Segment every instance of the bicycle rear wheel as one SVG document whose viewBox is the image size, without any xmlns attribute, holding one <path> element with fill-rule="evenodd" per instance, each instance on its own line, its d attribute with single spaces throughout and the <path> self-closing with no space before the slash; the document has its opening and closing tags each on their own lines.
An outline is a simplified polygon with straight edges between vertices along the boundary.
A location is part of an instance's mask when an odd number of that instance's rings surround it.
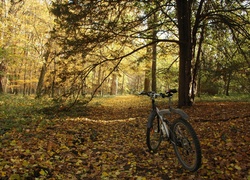
<svg viewBox="0 0 250 180">
<path fill-rule="evenodd" d="M 193 172 L 198 170 L 201 165 L 201 150 L 199 141 L 197 136 L 194 130 L 190 124 L 185 120 L 181 118 L 179 118 L 174 121 L 171 127 L 171 129 L 174 134 L 174 150 L 177 157 L 179 161 L 185 169 L 186 169 Z"/>
<path fill-rule="evenodd" d="M 146 141 L 147 143 L 148 149 L 154 153 L 156 152 L 162 140 L 162 136 L 160 122 L 159 117 L 155 114 L 157 113 L 152 112 L 149 117 L 148 121 L 146 137 Z"/>
</svg>

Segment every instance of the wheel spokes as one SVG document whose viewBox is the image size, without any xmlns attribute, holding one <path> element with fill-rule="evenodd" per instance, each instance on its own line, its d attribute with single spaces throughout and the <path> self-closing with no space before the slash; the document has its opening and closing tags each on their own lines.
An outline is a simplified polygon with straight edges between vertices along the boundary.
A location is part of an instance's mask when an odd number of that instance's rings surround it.
<svg viewBox="0 0 250 180">
<path fill-rule="evenodd" d="M 178 150 L 179 154 L 184 162 L 189 166 L 193 166 L 194 163 L 195 165 L 196 160 L 196 156 L 195 147 L 191 146 L 193 145 L 192 140 L 192 136 L 191 138 L 189 131 L 184 127 L 186 126 L 181 126 L 181 124 L 180 123 L 177 127 L 175 132 L 177 141 L 176 143 Z"/>
<path fill-rule="evenodd" d="M 156 126 L 151 127 L 150 134 L 150 143 L 153 149 L 155 149 L 159 146 L 161 135 L 160 130 L 158 126 L 159 125 L 154 125 Z"/>
</svg>

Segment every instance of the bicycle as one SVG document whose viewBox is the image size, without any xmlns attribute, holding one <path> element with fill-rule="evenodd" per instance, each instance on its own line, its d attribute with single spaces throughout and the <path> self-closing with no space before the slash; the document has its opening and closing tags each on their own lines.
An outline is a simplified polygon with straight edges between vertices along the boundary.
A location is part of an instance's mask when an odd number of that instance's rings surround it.
<svg viewBox="0 0 250 180">
<path fill-rule="evenodd" d="M 187 121 L 189 117 L 183 110 L 177 108 L 173 108 L 171 99 L 172 99 L 174 93 L 178 93 L 176 89 L 167 90 L 166 93 L 144 92 L 141 92 L 140 95 L 146 95 L 150 97 L 152 102 L 152 111 L 149 116 L 147 124 L 146 141 L 148 147 L 151 152 L 155 153 L 159 147 L 161 143 L 164 138 L 168 140 L 174 147 L 174 151 L 181 165 L 186 169 L 192 172 L 196 171 L 200 168 L 201 164 L 201 150 L 199 141 L 197 136 L 191 124 Z M 168 109 L 159 109 L 156 105 L 155 101 L 156 97 L 169 98 L 168 105 Z M 171 114 L 176 114 L 180 117 L 172 121 L 171 123 L 168 119 L 173 115 Z M 168 118 L 165 117 L 167 114 Z"/>
</svg>

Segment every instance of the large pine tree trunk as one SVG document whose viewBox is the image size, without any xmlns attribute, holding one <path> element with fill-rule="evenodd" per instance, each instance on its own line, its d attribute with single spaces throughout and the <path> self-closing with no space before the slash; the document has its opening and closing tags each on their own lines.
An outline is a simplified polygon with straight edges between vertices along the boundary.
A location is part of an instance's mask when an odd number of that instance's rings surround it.
<svg viewBox="0 0 250 180">
<path fill-rule="evenodd" d="M 157 90 L 156 74 L 157 58 L 157 43 L 155 43 L 157 42 L 153 43 L 152 48 L 152 91 L 156 92 Z M 153 34 L 152 32 L 153 37 L 153 41 L 156 41 L 157 37 L 157 30 L 155 29 L 153 29 Z M 157 23 L 157 17 L 155 13 L 154 15 L 154 19 L 153 24 Z"/>
<path fill-rule="evenodd" d="M 157 83 L 156 85 L 156 63 L 157 59 L 156 46 L 157 46 L 155 42 L 153 45 L 153 51 L 152 66 L 152 75 L 151 73 L 152 77 L 152 91 L 156 92 L 157 88 L 156 90 Z"/>
<path fill-rule="evenodd" d="M 192 55 L 191 34 L 191 21 L 190 17 L 191 13 L 191 3 L 193 3 L 189 0 L 176 0 L 177 4 L 178 29 L 179 31 L 179 52 L 180 56 L 179 73 L 179 98 L 178 105 L 179 107 L 183 106 L 187 106 L 191 105 L 191 102 L 189 94 L 190 89 L 191 75 L 191 65 Z"/>
</svg>

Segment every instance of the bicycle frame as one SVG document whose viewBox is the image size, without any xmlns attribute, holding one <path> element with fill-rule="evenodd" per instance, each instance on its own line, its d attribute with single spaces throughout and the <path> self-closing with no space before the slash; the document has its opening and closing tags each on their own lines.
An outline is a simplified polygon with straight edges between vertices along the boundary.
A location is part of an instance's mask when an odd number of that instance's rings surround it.
<svg viewBox="0 0 250 180">
<path fill-rule="evenodd" d="M 148 118 L 151 118 L 151 116 L 155 117 L 156 113 L 159 121 L 161 121 L 157 123 L 160 123 L 162 125 L 164 130 L 163 130 L 166 134 L 167 138 L 171 137 L 170 136 L 169 128 L 167 127 L 169 123 L 170 124 L 168 120 L 166 119 L 164 119 L 164 115 L 168 115 L 170 116 L 172 114 L 176 114 L 180 115 L 183 119 L 188 120 L 189 118 L 189 117 L 183 110 L 176 108 L 174 108 L 173 109 L 171 100 L 172 96 L 167 97 L 169 98 L 168 106 L 170 107 L 168 109 L 164 109 L 158 110 L 160 109 L 156 106 L 155 101 L 156 96 L 152 96 L 154 97 L 151 97 L 152 105 L 152 112 L 150 117 Z M 147 127 L 149 128 L 152 127 L 152 121 L 148 121 Z"/>
<path fill-rule="evenodd" d="M 173 145 L 175 153 L 179 161 L 184 168 L 192 172 L 197 171 L 201 165 L 201 150 L 199 140 L 191 124 L 187 121 L 190 117 L 182 110 L 177 108 L 173 108 L 171 100 L 173 94 L 177 92 L 177 90 L 174 89 L 166 91 L 166 93 L 142 92 L 139 94 L 146 95 L 150 97 L 152 102 L 152 110 L 148 119 L 147 127 L 146 140 L 147 145 L 150 151 L 151 152 L 155 153 L 160 145 L 163 138 L 165 138 Z M 165 97 L 169 98 L 168 107 L 167 109 L 159 109 L 156 105 L 154 100 L 158 97 L 166 98 Z M 171 119 L 172 114 L 176 114 L 180 117 L 176 118 L 174 115 Z"/>
</svg>

